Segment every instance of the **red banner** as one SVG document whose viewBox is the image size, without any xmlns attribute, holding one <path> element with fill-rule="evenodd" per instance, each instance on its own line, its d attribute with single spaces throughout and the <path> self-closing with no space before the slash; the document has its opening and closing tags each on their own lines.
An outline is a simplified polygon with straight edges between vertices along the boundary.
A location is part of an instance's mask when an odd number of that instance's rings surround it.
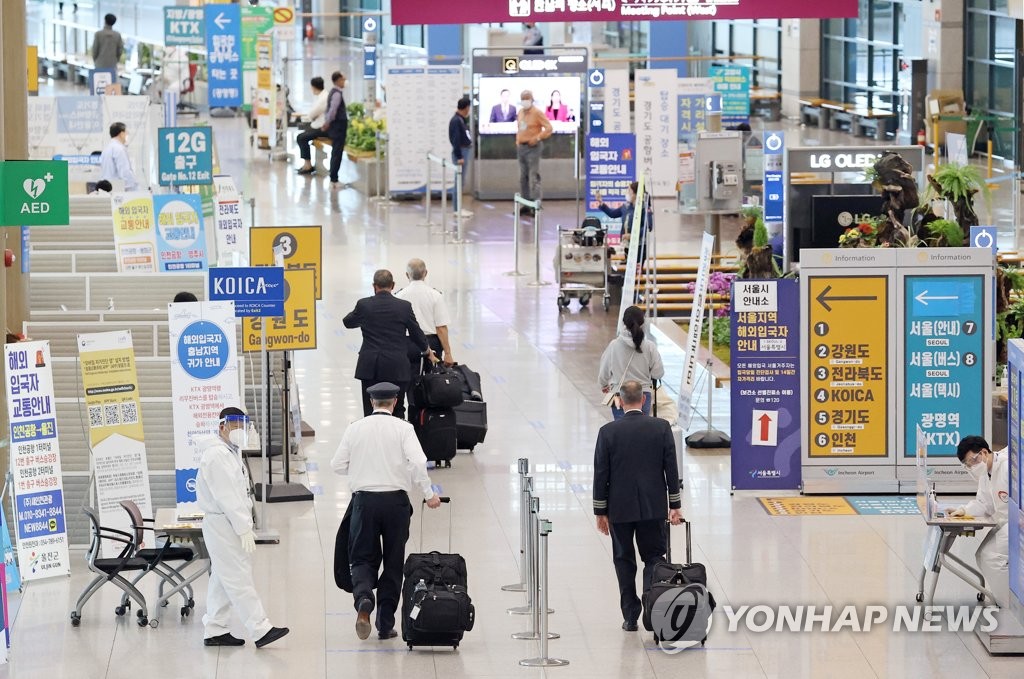
<svg viewBox="0 0 1024 679">
<path fill-rule="evenodd" d="M 807 0 L 485 0 L 462 0 L 452 5 L 449 11 L 439 12 L 436 4 L 419 0 L 392 0 L 392 20 L 393 25 L 449 24 L 456 20 L 460 23 L 514 22 L 522 21 L 539 22 L 590 21 L 698 20 L 703 19 L 725 20 L 787 18 L 855 18 L 858 12 L 858 0 L 829 0 L 825 2 L 811 2 Z"/>
</svg>

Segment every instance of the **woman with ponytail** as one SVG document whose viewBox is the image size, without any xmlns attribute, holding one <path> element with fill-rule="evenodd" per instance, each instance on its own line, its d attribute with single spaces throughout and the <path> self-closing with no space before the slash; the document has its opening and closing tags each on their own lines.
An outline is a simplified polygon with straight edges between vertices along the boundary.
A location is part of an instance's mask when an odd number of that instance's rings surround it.
<svg viewBox="0 0 1024 679">
<path fill-rule="evenodd" d="M 634 380 L 644 386 L 644 400 L 642 409 L 645 414 L 650 414 L 654 391 L 653 381 L 661 379 L 664 375 L 664 366 L 656 345 L 646 337 L 644 327 L 646 319 L 643 310 L 636 306 L 630 306 L 623 312 L 623 326 L 616 337 L 607 346 L 602 356 L 599 369 L 598 382 L 603 393 L 607 394 L 617 392 L 623 382 Z M 617 395 L 611 403 L 613 419 L 619 419 L 624 413 Z"/>
</svg>

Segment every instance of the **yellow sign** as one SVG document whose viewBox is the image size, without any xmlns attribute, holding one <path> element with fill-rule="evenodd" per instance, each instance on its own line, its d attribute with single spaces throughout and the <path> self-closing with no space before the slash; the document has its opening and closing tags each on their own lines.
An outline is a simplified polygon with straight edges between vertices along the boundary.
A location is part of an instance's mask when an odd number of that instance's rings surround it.
<svg viewBox="0 0 1024 679">
<path fill-rule="evenodd" d="M 113 217 L 115 248 L 119 273 L 157 272 L 157 247 L 152 195 L 148 193 L 135 192 L 133 193 L 114 193 L 111 199 Z"/>
<path fill-rule="evenodd" d="M 810 276 L 809 283 L 808 337 L 810 350 L 808 384 L 810 411 L 809 457 L 885 457 L 887 453 L 889 407 L 888 400 L 888 278 L 884 276 L 852 276 L 836 277 Z"/>
<path fill-rule="evenodd" d="M 317 344 L 316 321 L 316 302 L 314 290 L 316 273 L 311 270 L 293 268 L 285 269 L 285 316 L 272 318 L 249 317 L 243 318 L 243 351 L 258 351 L 261 347 L 261 325 L 266 322 L 267 351 L 316 349 Z"/>
<path fill-rule="evenodd" d="M 856 511 L 844 497 L 779 497 L 759 498 L 760 502 L 768 513 L 773 516 L 824 516 L 857 515 Z"/>
<path fill-rule="evenodd" d="M 274 248 L 281 248 L 284 269 L 307 269 L 315 272 L 315 299 L 322 299 L 322 226 L 299 226 L 297 227 L 255 227 L 250 229 L 250 262 L 252 266 L 271 266 L 275 265 Z"/>
<path fill-rule="evenodd" d="M 91 447 L 95 448 L 115 434 L 140 442 L 144 440 L 141 406 L 131 334 L 127 330 L 78 335 L 80 361 Z"/>
<path fill-rule="evenodd" d="M 38 84 L 39 77 L 38 64 L 38 47 L 33 45 L 27 45 L 27 90 L 29 94 L 38 94 L 39 85 Z"/>
<path fill-rule="evenodd" d="M 294 25 L 295 21 L 295 11 L 290 7 L 282 6 L 274 9 L 273 17 L 276 26 L 285 25 Z"/>
<path fill-rule="evenodd" d="M 256 39 L 257 75 L 257 88 L 269 91 L 272 87 L 272 61 L 273 45 L 272 36 L 265 34 L 260 34 Z M 265 113 L 269 114 L 269 110 Z"/>
</svg>

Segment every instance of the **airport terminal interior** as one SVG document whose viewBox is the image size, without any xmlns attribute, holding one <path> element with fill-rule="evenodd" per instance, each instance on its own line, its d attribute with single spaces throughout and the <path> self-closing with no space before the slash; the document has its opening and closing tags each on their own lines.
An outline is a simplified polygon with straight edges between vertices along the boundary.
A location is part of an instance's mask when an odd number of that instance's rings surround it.
<svg viewBox="0 0 1024 679">
<path fill-rule="evenodd" d="M 23 679 L 162 677 L 668 678 L 673 677 L 1019 677 L 1024 669 L 1023 545 L 1019 391 L 1023 335 L 1020 167 L 1024 12 L 1007 0 L 893 0 L 641 2 L 348 0 L 244 1 L 5 0 L 0 8 L 0 174 L 6 255 L 2 294 L 7 326 L 3 462 L 12 469 L 4 488 L 7 656 L 0 675 Z M 354 494 L 331 464 L 346 431 L 365 415 L 356 364 L 365 338 L 343 321 L 386 268 L 403 289 L 412 259 L 421 259 L 448 309 L 451 359 L 478 372 L 487 417 L 484 441 L 427 470 L 435 491 L 451 501 L 428 510 L 415 492 L 406 554 L 436 551 L 464 556 L 476 622 L 457 645 L 408 647 L 403 637 L 359 639 L 353 596 L 335 585 L 336 534 Z M 636 304 L 664 365 L 660 417 L 672 423 L 684 525 L 668 526 L 671 563 L 702 563 L 716 605 L 705 643 L 657 643 L 650 630 L 624 631 L 611 543 L 595 520 L 595 445 L 612 416 L 598 374 L 606 348 L 622 330 L 622 309 Z M 89 507 L 124 530 L 123 488 L 140 483 L 157 533 L 197 525 L 195 476 L 180 482 L 196 434 L 217 435 L 218 411 L 234 404 L 245 409 L 276 455 L 245 458 L 258 490 L 297 488 L 295 501 L 257 502 L 253 584 L 272 624 L 291 631 L 263 649 L 237 615 L 228 627 L 244 646 L 204 646 L 209 575 L 195 579 L 192 609 L 178 597 L 161 606 L 158 574 L 140 580 L 148 620 L 108 581 L 72 616 L 91 580 Z M 183 329 L 166 305 L 182 289 L 211 305 L 213 271 L 290 257 L 289 242 L 320 252 L 286 272 L 285 319 L 264 328 L 286 351 L 260 352 L 259 319 L 238 319 L 229 359 L 235 382 L 184 369 Z M 105 440 L 90 369 L 86 334 L 129 331 L 138 378 L 129 388 L 145 421 Z M 303 174 L 296 138 L 315 99 L 309 80 L 342 73 L 350 127 L 336 183 L 329 175 L 330 136 L 312 148 L 313 172 Z M 554 131 L 540 156 L 541 210 L 524 193 L 516 118 L 526 86 Z M 952 517 L 980 485 L 955 454 L 959 439 L 984 436 L 1005 472 L 982 474 L 1003 518 Z M 50 414 L 60 440 L 56 469 L 24 454 L 19 424 Z M 24 160 L 57 161 L 67 168 L 69 201 L 49 197 L 16 167 Z M 113 122 L 128 123 L 125 159 L 135 165 L 136 190 L 97 159 Z M 969 582 L 983 537 L 1003 530 L 1001 582 Z M 632 180 L 643 204 L 625 248 L 619 220 L 599 211 L 596 190 L 622 204 Z M 92 44 L 110 13 L 124 44 L 106 80 Z M 447 127 L 462 96 L 468 97 L 468 164 L 454 164 Z M 62 495 L 58 521 L 23 522 L 48 474 Z M 17 374 L 38 376 L 45 409 L 25 420 Z M 177 213 L 205 221 L 205 245 L 163 228 Z M 776 626 L 782 611 L 803 607 L 829 620 Z M 999 611 L 996 631 L 950 621 L 987 612 Z M 127 549 L 159 546 L 157 536 L 129 532 Z M 946 338 L 924 341 L 914 322 L 951 330 Z M 439 189 L 463 167 L 462 197 Z M 940 611 L 932 628 L 919 619 L 926 604 Z M 149 201 L 145 214 L 121 210 L 131 200 Z M 496 120 L 507 88 L 513 117 Z M 163 195 L 185 194 L 166 215 Z M 53 564 L 35 557 L 59 542 Z M 836 624 L 852 606 L 858 620 Z"/>
</svg>

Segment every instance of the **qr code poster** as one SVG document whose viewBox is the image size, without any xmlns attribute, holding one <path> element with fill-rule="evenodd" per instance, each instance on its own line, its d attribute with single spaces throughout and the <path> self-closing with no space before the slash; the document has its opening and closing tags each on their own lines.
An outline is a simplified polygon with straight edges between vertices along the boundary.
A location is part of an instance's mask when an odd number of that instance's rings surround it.
<svg viewBox="0 0 1024 679">
<path fill-rule="evenodd" d="M 97 444 L 115 433 L 139 441 L 144 440 L 136 366 L 130 331 L 117 331 L 78 336 L 82 377 L 91 446 L 95 448 Z"/>
</svg>

